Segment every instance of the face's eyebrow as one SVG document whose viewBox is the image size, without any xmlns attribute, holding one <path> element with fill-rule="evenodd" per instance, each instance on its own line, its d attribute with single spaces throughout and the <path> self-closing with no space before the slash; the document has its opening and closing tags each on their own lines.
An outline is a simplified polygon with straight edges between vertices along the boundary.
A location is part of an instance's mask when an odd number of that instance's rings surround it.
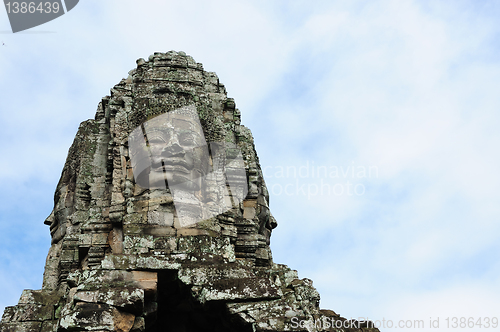
<svg viewBox="0 0 500 332">
<path fill-rule="evenodd" d="M 150 136 L 157 135 L 161 136 L 165 135 L 169 135 L 173 130 L 172 128 L 166 127 L 154 127 L 150 128 L 146 128 L 145 132 L 148 137 Z"/>
</svg>

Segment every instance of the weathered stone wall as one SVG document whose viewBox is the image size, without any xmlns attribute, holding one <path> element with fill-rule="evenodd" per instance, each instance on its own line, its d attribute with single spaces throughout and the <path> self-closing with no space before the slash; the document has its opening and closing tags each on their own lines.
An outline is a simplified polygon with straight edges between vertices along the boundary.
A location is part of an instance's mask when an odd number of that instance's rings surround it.
<svg viewBox="0 0 500 332">
<path fill-rule="evenodd" d="M 83 122 L 70 149 L 54 198 L 54 209 L 45 222 L 50 228 L 52 243 L 47 259 L 42 290 L 25 290 L 17 306 L 6 308 L 0 326 L 0 331 L 127 331 L 315 331 L 352 330 L 347 328 L 334 329 L 325 324 L 295 326 L 300 321 L 316 322 L 321 318 L 327 322 L 347 323 L 332 311 L 319 310 L 319 295 L 308 279 L 299 280 L 296 272 L 283 265 L 273 263 L 269 244 L 271 232 L 277 225 L 268 208 L 269 198 L 250 131 L 240 124 L 240 113 L 215 74 L 204 71 L 201 65 L 182 52 L 154 53 L 147 62 L 140 58 L 128 77 L 111 89 L 111 95 L 102 99 L 94 119 Z M 138 184 L 132 164 L 129 137 L 134 130 L 155 117 L 187 106 L 195 108 L 207 142 L 217 142 L 228 148 L 210 150 L 210 162 L 234 160 L 234 155 L 241 154 L 244 175 L 239 175 L 227 162 L 223 164 L 223 171 L 231 176 L 234 186 L 229 191 L 223 186 L 205 186 L 195 196 L 206 202 L 214 216 L 187 227 L 181 226 L 170 189 L 147 188 Z M 206 178 L 207 183 L 219 181 L 222 174 L 215 172 Z M 222 210 L 217 202 L 224 202 L 229 208 Z M 244 192 L 247 196 L 237 196 L 235 191 Z"/>
</svg>

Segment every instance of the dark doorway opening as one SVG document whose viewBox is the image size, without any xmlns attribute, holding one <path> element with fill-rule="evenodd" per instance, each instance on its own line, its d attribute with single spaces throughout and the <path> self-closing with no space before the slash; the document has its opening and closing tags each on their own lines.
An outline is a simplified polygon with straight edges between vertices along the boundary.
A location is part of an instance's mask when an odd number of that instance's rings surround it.
<svg viewBox="0 0 500 332">
<path fill-rule="evenodd" d="M 151 332 L 245 332 L 251 332 L 252 328 L 236 315 L 231 315 L 223 302 L 212 302 L 203 305 L 194 299 L 188 286 L 184 285 L 177 277 L 177 271 L 158 271 L 158 290 L 156 296 L 156 300 L 146 298 L 147 305 L 151 314 L 146 317 L 146 331 Z"/>
</svg>

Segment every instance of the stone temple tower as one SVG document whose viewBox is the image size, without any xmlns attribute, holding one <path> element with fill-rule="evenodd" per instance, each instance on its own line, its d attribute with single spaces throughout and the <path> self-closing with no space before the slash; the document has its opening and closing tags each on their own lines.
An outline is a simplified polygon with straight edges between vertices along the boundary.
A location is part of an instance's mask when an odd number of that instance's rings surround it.
<svg viewBox="0 0 500 332">
<path fill-rule="evenodd" d="M 53 211 L 45 222 L 50 228 L 52 243 L 48 255 L 41 290 L 24 290 L 17 306 L 6 307 L 0 325 L 0 332 L 118 331 L 122 332 L 167 331 L 199 332 L 208 331 L 379 331 L 366 322 L 348 321 L 329 310 L 320 310 L 318 293 L 309 279 L 298 279 L 297 271 L 273 262 L 269 245 L 271 232 L 277 225 L 268 208 L 269 197 L 250 130 L 240 124 L 240 113 L 215 74 L 205 70 L 184 52 L 172 52 L 152 54 L 148 60 L 138 59 L 137 66 L 99 104 L 95 119 L 82 122 L 71 147 L 55 193 Z"/>
</svg>

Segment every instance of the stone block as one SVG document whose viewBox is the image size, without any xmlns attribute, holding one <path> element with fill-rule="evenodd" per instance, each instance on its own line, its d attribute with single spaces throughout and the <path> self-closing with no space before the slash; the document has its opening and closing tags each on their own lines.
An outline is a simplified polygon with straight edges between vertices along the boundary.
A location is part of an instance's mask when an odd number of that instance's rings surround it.
<svg viewBox="0 0 500 332">
<path fill-rule="evenodd" d="M 60 258 L 62 262 L 70 262 L 77 261 L 78 259 L 78 250 L 70 249 L 63 250 L 65 249 L 63 249 L 61 253 Z"/>
<path fill-rule="evenodd" d="M 131 248 L 137 249 L 141 248 L 146 249 L 153 249 L 154 247 L 153 236 L 149 235 L 137 236 L 128 235 L 124 235 L 124 239 L 123 243 L 124 249 L 133 249 Z"/>
<path fill-rule="evenodd" d="M 98 233 L 96 234 L 92 234 L 92 245 L 106 245 L 108 242 L 108 234 L 106 233 Z"/>
<path fill-rule="evenodd" d="M 80 246 L 90 246 L 92 243 L 92 234 L 87 233 L 85 234 L 80 234 Z"/>
<path fill-rule="evenodd" d="M 250 220 L 253 219 L 256 215 L 256 208 L 254 207 L 244 207 L 243 217 Z"/>
<path fill-rule="evenodd" d="M 0 332 L 40 332 L 42 324 L 41 322 L 29 321 L 30 322 L 26 322 L 4 323 L 0 323 Z"/>
<path fill-rule="evenodd" d="M 123 197 L 122 193 L 118 192 L 113 192 L 112 194 L 112 198 L 111 203 L 112 205 L 116 205 L 121 204 L 125 202 L 125 198 Z"/>
<path fill-rule="evenodd" d="M 132 271 L 132 280 L 142 289 L 146 292 L 150 293 L 151 292 L 156 292 L 158 280 L 157 274 L 156 272 L 140 271 Z"/>
<path fill-rule="evenodd" d="M 203 286 L 193 287 L 192 290 L 194 296 L 202 303 L 209 301 L 236 301 L 250 301 L 259 300 L 257 301 L 279 299 L 282 294 L 279 288 L 276 287 L 271 280 L 259 278 L 238 278 L 236 279 L 221 279 L 215 280 L 211 283 L 203 284 Z"/>
<path fill-rule="evenodd" d="M 134 323 L 134 324 L 130 332 L 144 332 L 146 328 L 145 321 L 144 317 L 136 317 Z"/>
<path fill-rule="evenodd" d="M 129 201 L 127 204 L 127 213 L 131 213 L 136 212 L 134 213 L 143 212 L 147 212 L 149 208 L 149 201 L 147 200 L 132 200 L 134 201 Z"/>
<path fill-rule="evenodd" d="M 102 214 L 103 218 L 109 218 L 109 215 L 110 211 L 109 207 L 104 207 L 102 210 Z"/>
<path fill-rule="evenodd" d="M 257 200 L 253 199 L 249 200 L 244 200 L 243 202 L 243 206 L 246 207 L 251 207 L 255 208 L 257 205 Z"/>
<path fill-rule="evenodd" d="M 39 290 L 23 290 L 19 302 L 19 304 L 34 304 L 36 303 L 43 304 L 39 302 L 40 300 L 40 295 L 41 291 Z"/>
<path fill-rule="evenodd" d="M 106 291 L 101 290 L 87 291 L 78 291 L 74 297 L 74 302 L 102 303 L 114 306 L 123 310 L 123 311 L 132 313 L 135 315 L 140 315 L 144 308 L 144 289 L 132 287 L 125 287 L 113 288 L 113 285 L 109 285 L 110 289 L 106 289 Z"/>
<path fill-rule="evenodd" d="M 1 321 L 5 323 L 11 322 L 16 312 L 16 307 L 14 306 L 7 306 L 9 307 L 5 307 L 2 317 Z"/>
<path fill-rule="evenodd" d="M 95 291 L 79 291 L 75 294 L 74 299 L 74 301 L 77 301 L 93 303 L 97 302 L 97 296 L 99 292 L 98 290 L 93 290 Z"/>
<path fill-rule="evenodd" d="M 225 254 L 228 250 L 232 250 L 232 246 L 228 238 L 216 237 L 209 236 L 205 235 L 189 236 L 178 237 L 178 253 L 211 254 L 219 256 Z"/>
<path fill-rule="evenodd" d="M 57 325 L 58 321 L 56 320 L 52 320 L 48 321 L 44 321 L 42 324 L 41 331 L 39 332 L 56 332 L 57 330 Z"/>
<path fill-rule="evenodd" d="M 108 241 L 109 245 L 111 248 L 113 253 L 119 254 L 123 252 L 123 229 L 118 227 L 116 227 L 109 233 L 107 242 Z"/>
<path fill-rule="evenodd" d="M 55 305 L 59 302 L 60 298 L 60 294 L 55 291 L 43 290 L 24 290 L 19 301 L 19 304 L 35 304 L 48 306 Z"/>
<path fill-rule="evenodd" d="M 221 233 L 223 236 L 227 236 L 232 238 L 236 238 L 237 236 L 237 229 L 235 226 L 229 225 L 224 225 L 222 228 Z"/>
<path fill-rule="evenodd" d="M 110 213 L 119 212 L 124 212 L 125 210 L 125 206 L 124 208 L 123 204 L 113 204 L 109 207 L 109 211 Z"/>
<path fill-rule="evenodd" d="M 113 223 L 117 223 L 121 221 L 123 217 L 123 212 L 113 212 L 109 214 L 109 218 Z"/>
<path fill-rule="evenodd" d="M 156 196 L 158 195 L 153 194 L 152 196 L 151 194 L 149 201 L 149 207 L 154 207 L 160 205 L 172 205 L 173 207 L 173 196 L 170 194 L 163 194 Z"/>
<path fill-rule="evenodd" d="M 158 237 L 154 239 L 154 246 L 155 250 L 164 250 L 170 253 L 171 252 L 176 250 L 177 248 L 177 241 L 176 237 L 172 236 L 161 236 L 163 237 Z"/>
<path fill-rule="evenodd" d="M 120 332 L 129 332 L 132 328 L 134 324 L 135 320 L 135 315 L 128 313 L 115 309 L 113 309 L 113 331 Z"/>
<path fill-rule="evenodd" d="M 174 222 L 174 216 L 173 212 L 167 211 L 151 211 L 151 210 L 147 212 L 148 222 L 149 224 L 163 226 L 173 226 Z"/>
<path fill-rule="evenodd" d="M 54 311 L 54 305 L 30 304 L 20 304 L 15 307 L 15 311 L 13 316 L 11 317 L 11 321 L 40 321 L 49 320 L 53 319 Z"/>
<path fill-rule="evenodd" d="M 123 220 L 123 224 L 126 225 L 142 225 L 146 223 L 147 219 L 147 214 L 145 213 L 131 213 L 133 214 L 128 214 L 124 216 Z"/>
<path fill-rule="evenodd" d="M 163 237 L 166 236 L 174 236 L 177 234 L 177 230 L 171 227 L 167 226 L 159 226 L 149 225 L 151 226 L 146 226 L 142 229 L 142 233 L 146 235 L 152 235 L 156 237 L 159 236 Z"/>
<path fill-rule="evenodd" d="M 78 331 L 103 331 L 126 332 L 130 331 L 134 323 L 135 315 L 121 311 L 108 305 L 82 302 L 77 302 L 71 313 L 61 318 L 60 325 L 63 329 Z"/>
<path fill-rule="evenodd" d="M 270 258 L 269 252 L 268 252 L 267 248 L 257 248 L 255 252 L 257 260 L 258 259 L 265 260 L 269 260 Z"/>
<path fill-rule="evenodd" d="M 215 232 L 208 230 L 196 228 L 182 228 L 177 230 L 177 236 L 181 237 L 182 236 L 196 236 L 201 235 L 214 236 L 218 235 Z"/>
</svg>

